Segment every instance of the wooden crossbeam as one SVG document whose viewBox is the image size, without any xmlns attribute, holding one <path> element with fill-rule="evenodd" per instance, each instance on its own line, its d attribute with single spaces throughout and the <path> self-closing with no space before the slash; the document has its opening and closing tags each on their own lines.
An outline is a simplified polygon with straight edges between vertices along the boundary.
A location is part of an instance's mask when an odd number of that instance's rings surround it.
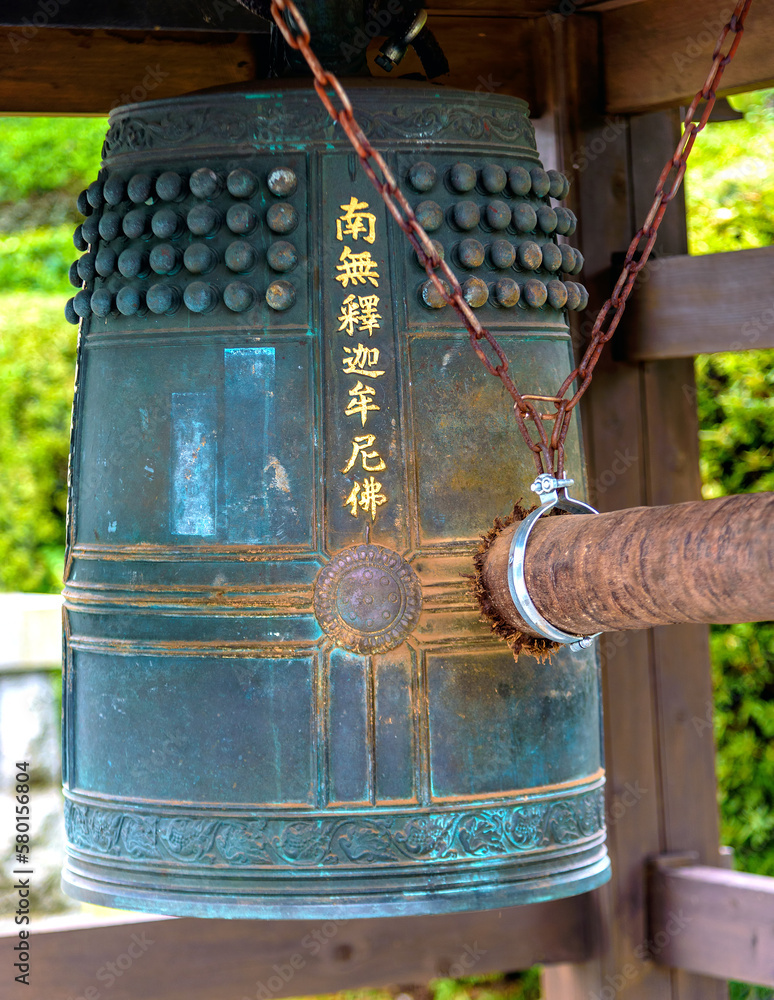
<svg viewBox="0 0 774 1000">
<path fill-rule="evenodd" d="M 117 104 L 168 97 L 211 86 L 231 84 L 250 79 L 256 75 L 255 36 L 241 34 L 175 33 L 93 31 L 43 27 L 26 39 L 14 28 L 0 28 L 0 114 L 41 114 L 104 115 Z"/>
<path fill-rule="evenodd" d="M 264 78 L 267 36 L 256 35 L 195 32 L 77 30 L 44 26 L 25 39 L 16 28 L 0 28 L 0 114 L 41 114 L 104 115 L 117 104 L 176 96 L 201 89 Z M 535 21 L 503 17 L 478 17 L 473 33 L 469 18 L 438 16 L 433 28 L 453 67 L 443 84 L 485 94 L 493 92 L 523 97 L 539 114 L 534 45 Z M 413 52 L 401 66 L 401 72 L 422 69 Z M 512 59 L 515 51 L 523 52 L 523 58 Z"/>
<path fill-rule="evenodd" d="M 613 113 L 637 113 L 658 108 L 687 105 L 706 79 L 716 38 L 735 7 L 733 0 L 648 0 L 602 13 L 603 45 L 607 111 Z M 725 71 L 720 92 L 726 94 L 771 86 L 774 81 L 774 0 L 754 0 L 746 22 L 746 30 L 736 57 Z"/>
<path fill-rule="evenodd" d="M 734 979 L 774 987 L 774 878 L 693 864 L 684 857 L 667 857 L 656 862 L 651 871 L 649 905 L 649 939 L 647 943 L 653 960 L 658 964 L 725 979 Z"/>
<path fill-rule="evenodd" d="M 771 285 L 774 272 L 774 246 L 692 257 L 685 255 L 656 259 L 647 265 L 633 295 L 622 325 L 619 351 L 629 360 L 649 361 L 693 356 L 697 354 L 774 347 L 774 292 Z"/>
<path fill-rule="evenodd" d="M 105 924 L 68 927 L 60 921 L 54 930 L 31 926 L 34 962 L 25 1000 L 57 1000 L 73 996 L 93 1000 L 108 994 L 128 998 L 151 997 L 155 1000 L 211 1000 L 222 997 L 256 1000 L 323 993 L 366 986 L 425 982 L 437 976 L 474 974 L 526 968 L 537 962 L 577 962 L 589 958 L 588 936 L 595 898 L 588 894 L 570 899 L 500 910 L 442 916 L 340 921 L 288 921 L 121 918 Z M 9 957 L 17 941 L 18 927 L 0 933 L 0 952 Z"/>
</svg>

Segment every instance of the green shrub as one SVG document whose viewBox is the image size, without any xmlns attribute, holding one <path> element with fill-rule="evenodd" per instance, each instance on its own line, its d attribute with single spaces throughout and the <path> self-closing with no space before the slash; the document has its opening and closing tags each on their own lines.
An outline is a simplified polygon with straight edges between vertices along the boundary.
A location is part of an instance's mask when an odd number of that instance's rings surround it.
<svg viewBox="0 0 774 1000">
<path fill-rule="evenodd" d="M 25 117 L 0 118 L 0 204 L 39 199 L 44 193 L 55 192 L 72 206 L 79 191 L 96 178 L 107 122 L 101 118 Z M 71 210 L 75 219 L 74 206 Z"/>
<path fill-rule="evenodd" d="M 63 319 L 61 295 L 22 294 L 4 295 L 0 301 L 0 466 L 3 471 L 0 480 L 0 589 L 49 592 L 61 590 L 66 502 L 68 438 L 74 378 L 76 330 Z"/>
</svg>

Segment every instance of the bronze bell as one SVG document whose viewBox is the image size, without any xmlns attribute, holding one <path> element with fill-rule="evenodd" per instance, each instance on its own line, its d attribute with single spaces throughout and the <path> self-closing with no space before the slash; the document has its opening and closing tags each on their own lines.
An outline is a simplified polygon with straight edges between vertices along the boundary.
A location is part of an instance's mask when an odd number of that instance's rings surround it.
<svg viewBox="0 0 774 1000">
<path fill-rule="evenodd" d="M 597 659 L 593 650 L 559 652 L 549 669 L 528 655 L 515 660 L 481 620 L 469 580 L 481 529 L 528 493 L 533 459 L 516 433 L 501 387 L 480 365 L 457 318 L 438 296 L 340 133 L 308 87 L 278 86 L 124 106 L 112 114 L 100 174 L 81 201 L 87 217 L 76 235 L 79 289 L 67 312 L 81 327 L 72 450 L 72 488 L 66 582 L 65 780 L 68 856 L 63 882 L 70 895 L 100 904 L 181 915 L 249 917 L 372 916 L 500 907 L 580 893 L 607 880 Z M 467 299 L 502 342 L 521 383 L 549 395 L 572 368 L 566 309 L 584 308 L 587 293 L 575 280 L 583 258 L 557 236 L 573 236 L 575 217 L 560 205 L 569 185 L 559 173 L 542 170 L 523 101 L 406 84 L 398 89 L 358 84 L 351 89 L 359 120 L 400 179 L 421 220 L 464 281 Z M 569 471 L 583 478 L 576 427 L 568 444 Z"/>
</svg>

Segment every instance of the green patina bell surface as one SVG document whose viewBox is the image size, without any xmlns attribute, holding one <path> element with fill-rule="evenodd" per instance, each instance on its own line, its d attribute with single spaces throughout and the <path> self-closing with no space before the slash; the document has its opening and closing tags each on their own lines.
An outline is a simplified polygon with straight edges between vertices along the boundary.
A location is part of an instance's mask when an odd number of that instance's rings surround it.
<svg viewBox="0 0 774 1000">
<path fill-rule="evenodd" d="M 528 493 L 535 466 L 514 425 L 510 399 L 477 359 L 454 312 L 443 303 L 346 142 L 309 88 L 214 93 L 120 108 L 111 119 L 100 176 L 79 201 L 86 217 L 76 236 L 75 294 L 66 311 L 81 327 L 72 453 L 72 490 L 67 568 L 64 718 L 68 893 L 95 903 L 171 914 L 226 917 L 353 917 L 472 910 L 550 899 L 589 890 L 607 880 L 597 663 L 593 651 L 557 653 L 549 664 L 511 654 L 481 621 L 469 580 L 480 534 Z M 354 107 L 368 137 L 383 152 L 428 231 L 461 277 L 469 303 L 500 339 L 521 390 L 551 396 L 572 366 L 566 309 L 585 307 L 580 254 L 557 238 L 574 232 L 575 216 L 557 204 L 567 193 L 566 179 L 541 168 L 523 101 L 430 88 L 353 86 Z M 570 473 L 583 478 L 576 427 L 568 445 Z"/>
</svg>

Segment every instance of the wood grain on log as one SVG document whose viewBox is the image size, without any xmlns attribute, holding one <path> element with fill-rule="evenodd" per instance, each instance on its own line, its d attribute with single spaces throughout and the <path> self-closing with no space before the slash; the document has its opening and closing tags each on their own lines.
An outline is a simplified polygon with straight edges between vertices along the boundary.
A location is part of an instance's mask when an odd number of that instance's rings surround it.
<svg viewBox="0 0 774 1000">
<path fill-rule="evenodd" d="M 651 508 L 643 507 L 597 515 L 543 517 L 535 524 L 528 542 L 525 564 L 527 588 L 537 608 L 550 623 L 569 633 L 586 635 L 600 631 L 625 630 L 677 623 L 730 623 L 774 619 L 774 493 L 737 496 Z M 512 603 L 508 583 L 508 557 L 516 523 L 505 529 L 494 541 L 484 559 L 481 583 L 500 614 L 511 624 L 529 633 Z"/>
</svg>

